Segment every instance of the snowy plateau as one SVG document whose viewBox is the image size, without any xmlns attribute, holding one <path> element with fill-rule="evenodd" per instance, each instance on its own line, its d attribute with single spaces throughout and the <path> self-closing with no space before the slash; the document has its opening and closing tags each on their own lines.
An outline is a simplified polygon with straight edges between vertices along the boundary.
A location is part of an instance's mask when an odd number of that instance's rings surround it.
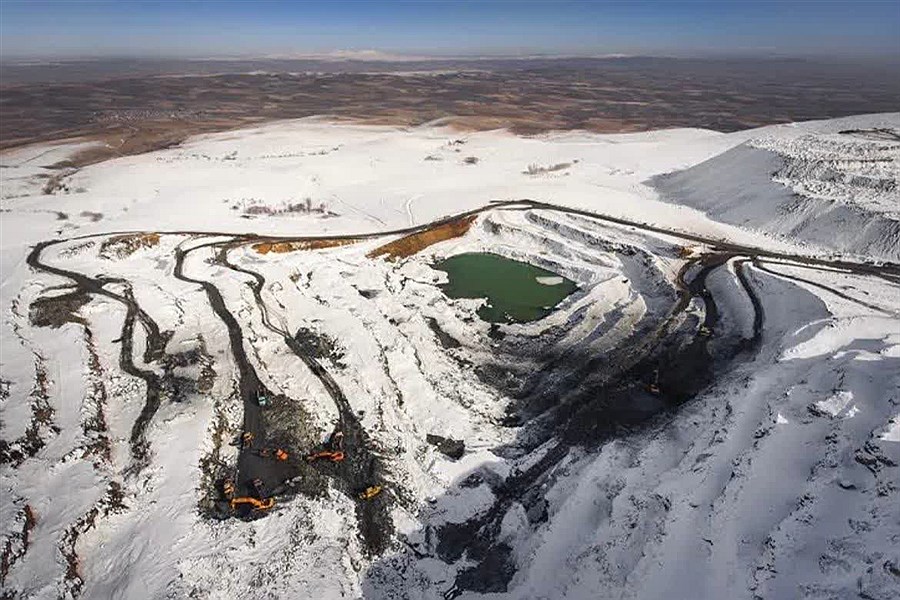
<svg viewBox="0 0 900 600">
<path fill-rule="evenodd" d="M 0 582 L 3 598 L 402 599 L 900 599 L 900 113 L 765 127 L 729 134 L 690 128 L 613 136 L 569 131 L 522 138 L 505 131 L 462 132 L 437 124 L 406 129 L 303 119 L 196 137 L 176 147 L 76 168 L 65 162 L 95 142 L 74 139 L 11 150 L 2 154 L 0 425 Z M 540 284 L 575 283 L 575 290 L 538 321 L 489 323 L 477 316 L 485 299 L 448 297 L 438 260 L 482 251 L 551 271 Z"/>
</svg>

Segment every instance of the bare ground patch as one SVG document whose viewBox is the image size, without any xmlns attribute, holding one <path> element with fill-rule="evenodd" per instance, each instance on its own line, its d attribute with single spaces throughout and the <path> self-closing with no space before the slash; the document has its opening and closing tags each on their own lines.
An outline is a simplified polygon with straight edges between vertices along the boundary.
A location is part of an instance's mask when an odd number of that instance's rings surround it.
<svg viewBox="0 0 900 600">
<path fill-rule="evenodd" d="M 82 421 L 82 429 L 85 437 L 83 458 L 92 457 L 95 468 L 111 464 L 112 448 L 106 418 L 106 407 L 108 399 L 108 395 L 104 380 L 104 376 L 99 357 L 94 343 L 93 334 L 89 327 L 85 324 L 83 330 L 84 340 L 88 351 L 89 387 L 85 400 L 87 414 Z"/>
<path fill-rule="evenodd" d="M 7 464 L 17 467 L 27 459 L 36 455 L 46 444 L 45 437 L 51 433 L 58 433 L 59 429 L 54 422 L 55 411 L 49 404 L 49 392 L 50 384 L 44 359 L 41 355 L 34 353 L 35 378 L 29 395 L 31 411 L 31 419 L 22 437 L 12 441 L 0 440 L 0 464 Z"/>
<path fill-rule="evenodd" d="M 461 236 L 466 234 L 475 220 L 477 215 L 470 215 L 465 217 L 448 222 L 430 229 L 405 236 L 377 248 L 367 254 L 368 258 L 386 257 L 390 260 L 409 257 L 434 244 Z"/>
<path fill-rule="evenodd" d="M 160 235 L 157 233 L 143 233 L 141 234 L 135 234 L 121 235 L 110 237 L 101 244 L 100 255 L 105 258 L 126 258 L 138 250 L 157 246 L 160 240 Z"/>
<path fill-rule="evenodd" d="M 253 250 L 260 254 L 277 253 L 285 253 L 304 250 L 310 250 L 323 249 L 344 246 L 356 243 L 360 240 L 353 238 L 335 238 L 333 239 L 303 240 L 295 241 L 273 242 L 261 242 L 252 245 Z"/>
<path fill-rule="evenodd" d="M 96 504 L 69 527 L 64 532 L 58 544 L 58 549 L 64 561 L 66 568 L 61 587 L 60 597 L 78 598 L 83 591 L 84 581 L 80 572 L 80 563 L 76 548 L 80 536 L 87 532 L 95 526 L 98 518 L 104 518 L 112 513 L 121 511 L 126 508 L 122 486 L 118 482 L 112 481 L 108 484 L 106 493 Z"/>
</svg>

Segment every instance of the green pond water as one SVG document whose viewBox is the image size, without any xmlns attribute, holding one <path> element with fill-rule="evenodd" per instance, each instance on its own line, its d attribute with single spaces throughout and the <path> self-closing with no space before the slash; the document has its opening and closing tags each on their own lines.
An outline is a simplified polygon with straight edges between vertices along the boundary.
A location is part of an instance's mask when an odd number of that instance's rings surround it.
<svg viewBox="0 0 900 600">
<path fill-rule="evenodd" d="M 543 318 L 561 301 L 573 292 L 577 287 L 574 282 L 555 273 L 529 264 L 489 253 L 466 253 L 450 257 L 435 264 L 434 268 L 444 271 L 448 274 L 449 282 L 440 286 L 445 294 L 452 298 L 487 298 L 488 304 L 479 309 L 478 314 L 483 320 L 496 323 L 533 321 Z"/>
</svg>

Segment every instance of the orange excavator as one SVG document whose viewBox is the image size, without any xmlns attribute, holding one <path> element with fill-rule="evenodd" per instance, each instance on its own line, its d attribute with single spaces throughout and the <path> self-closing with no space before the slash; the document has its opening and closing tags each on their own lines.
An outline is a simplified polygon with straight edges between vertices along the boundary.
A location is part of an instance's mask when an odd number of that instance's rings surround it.
<svg viewBox="0 0 900 600">
<path fill-rule="evenodd" d="M 275 505 L 275 499 L 271 497 L 264 499 L 259 499 L 247 496 L 249 497 L 242 497 L 232 498 L 230 501 L 230 505 L 233 511 L 244 505 L 250 505 L 254 511 L 262 511 L 270 509 Z"/>
<path fill-rule="evenodd" d="M 322 450 L 309 455 L 305 459 L 310 462 L 322 459 L 331 461 L 332 462 L 340 462 L 344 460 L 345 456 L 343 451 Z"/>
<path fill-rule="evenodd" d="M 262 458 L 274 458 L 279 461 L 286 461 L 289 457 L 288 452 L 281 448 L 277 448 L 273 450 L 268 448 L 261 448 L 254 453 Z"/>
</svg>

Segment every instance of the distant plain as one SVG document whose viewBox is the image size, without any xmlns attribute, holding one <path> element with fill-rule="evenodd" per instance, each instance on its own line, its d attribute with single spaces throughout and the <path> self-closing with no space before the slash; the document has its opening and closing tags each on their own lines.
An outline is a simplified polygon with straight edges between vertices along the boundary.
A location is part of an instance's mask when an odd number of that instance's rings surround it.
<svg viewBox="0 0 900 600">
<path fill-rule="evenodd" d="M 763 125 L 897 110 L 900 105 L 900 64 L 883 62 L 830 63 L 819 60 L 771 59 L 710 60 L 657 58 L 440 60 L 395 62 L 294 60 L 196 61 L 102 60 L 0 65 L 0 149 L 57 139 L 87 137 L 107 142 L 75 159 L 80 164 L 171 146 L 194 134 L 233 129 L 253 123 L 321 115 L 376 124 L 411 126 L 437 121 L 469 130 L 507 128 L 518 134 L 534 134 L 555 130 L 584 130 L 607 133 L 686 127 L 734 131 Z"/>
</svg>

